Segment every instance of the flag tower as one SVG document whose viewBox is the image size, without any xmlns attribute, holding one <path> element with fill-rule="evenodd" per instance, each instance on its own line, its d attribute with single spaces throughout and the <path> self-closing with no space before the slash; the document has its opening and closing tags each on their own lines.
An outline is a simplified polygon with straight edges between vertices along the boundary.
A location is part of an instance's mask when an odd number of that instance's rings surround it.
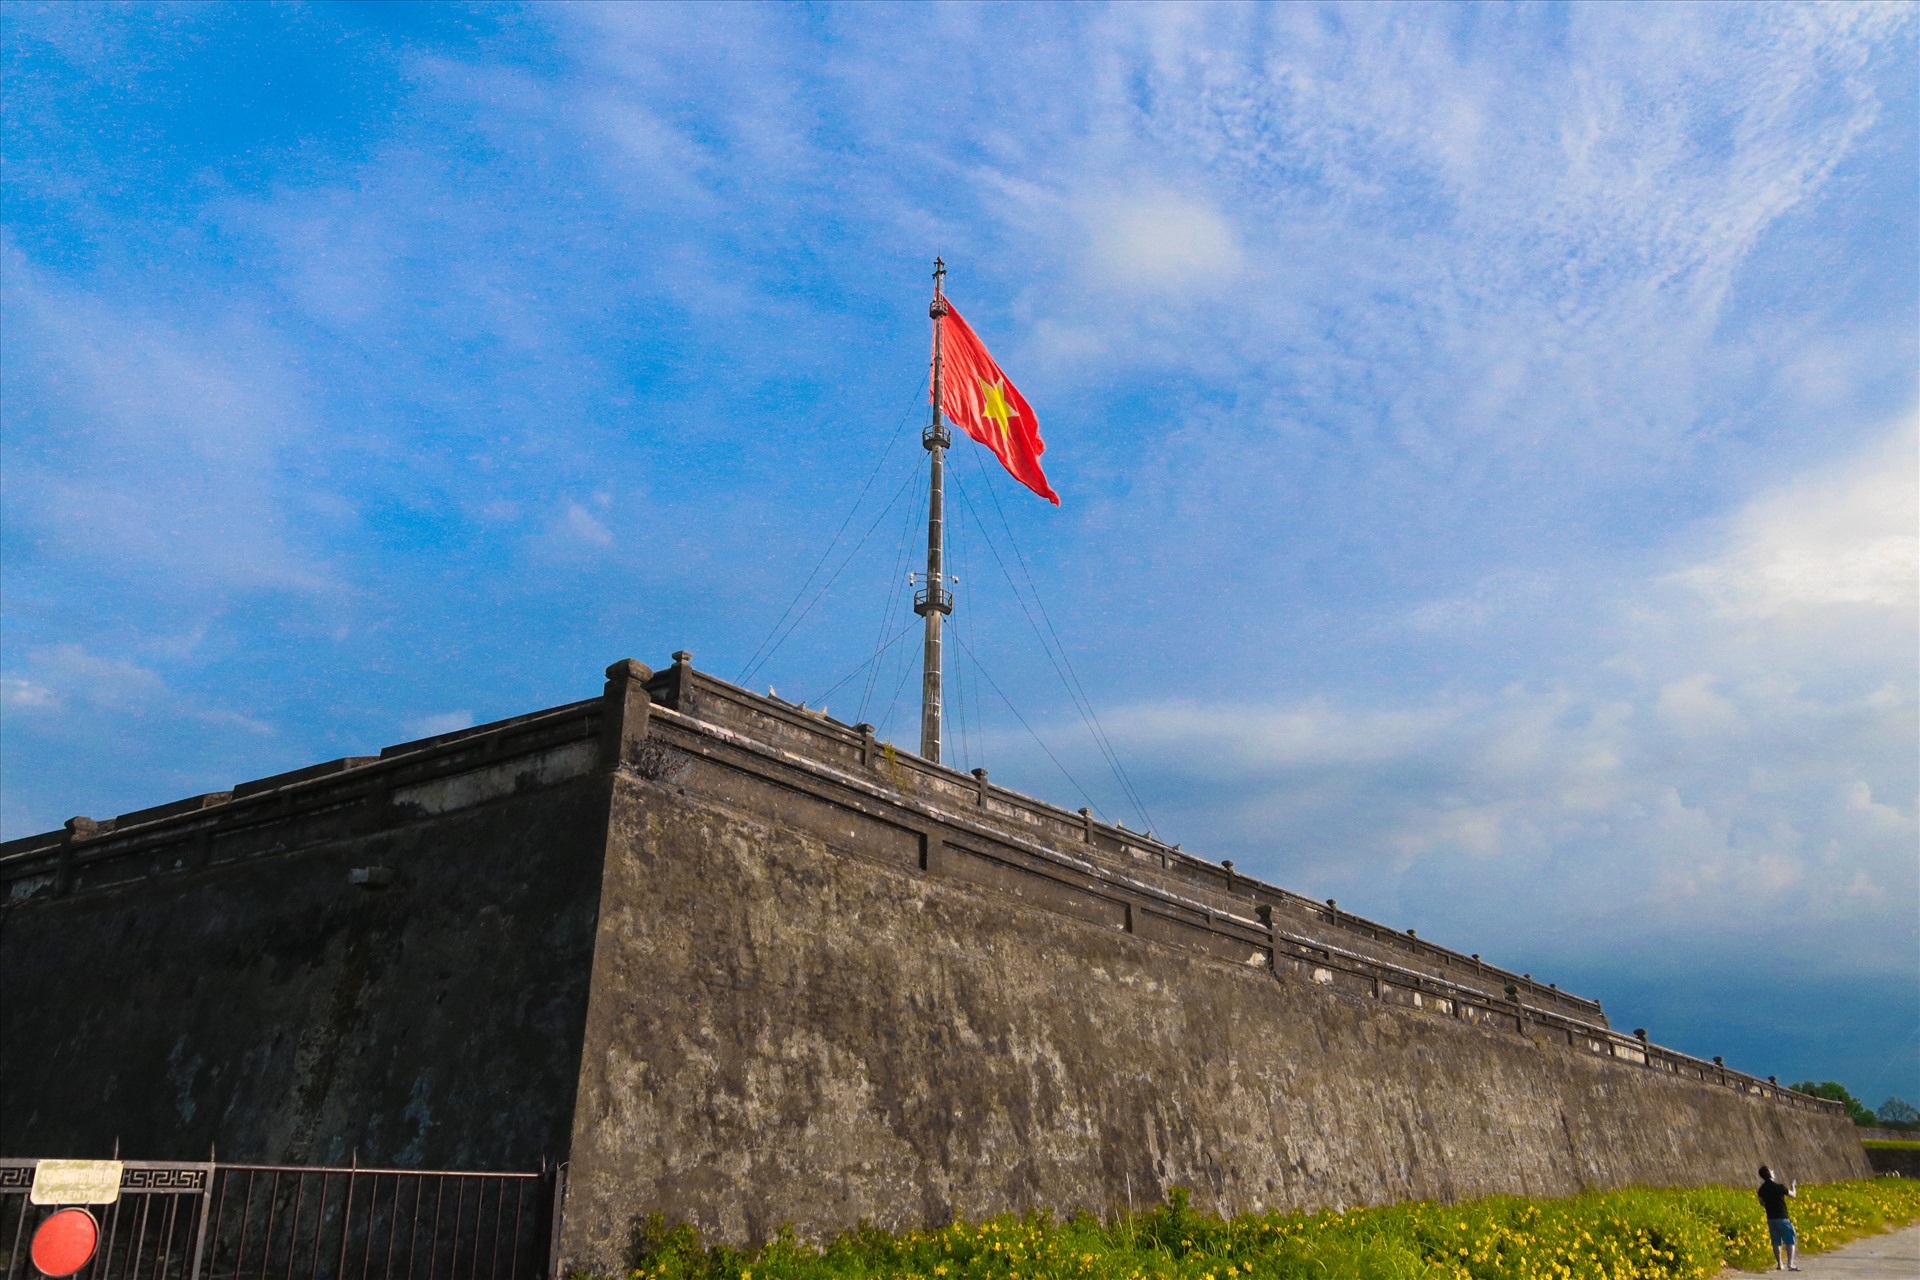
<svg viewBox="0 0 1920 1280">
<path fill-rule="evenodd" d="M 925 623 L 921 757 L 938 763 L 941 749 L 942 627 L 953 606 L 943 567 L 944 515 L 943 467 L 945 450 L 951 445 L 950 422 L 991 452 L 1017 481 L 1057 507 L 1060 501 L 1045 476 L 1039 461 L 1045 449 L 1034 410 L 944 294 L 945 262 L 935 258 L 934 292 L 929 311 L 934 326 L 931 377 L 932 413 L 921 439 L 930 456 L 928 551 L 925 585 L 915 593 L 915 609 Z"/>
<path fill-rule="evenodd" d="M 933 274 L 934 292 L 929 311 L 933 326 L 932 407 L 929 425 L 923 430 L 923 444 L 930 457 L 930 475 L 926 578 L 924 586 L 915 593 L 915 612 L 924 619 L 923 692 L 920 757 L 935 763 L 940 761 L 942 734 L 942 635 L 944 617 L 952 612 L 953 596 L 944 586 L 943 544 L 944 531 L 943 455 L 952 438 L 943 420 L 943 359 L 942 322 L 950 310 L 942 292 L 946 271 L 943 260 L 936 257 Z"/>
</svg>

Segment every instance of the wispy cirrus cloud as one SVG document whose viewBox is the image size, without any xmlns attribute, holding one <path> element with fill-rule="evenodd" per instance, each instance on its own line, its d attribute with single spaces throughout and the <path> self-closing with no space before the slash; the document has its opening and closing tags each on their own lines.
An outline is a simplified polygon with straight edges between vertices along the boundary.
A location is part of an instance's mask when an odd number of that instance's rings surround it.
<svg viewBox="0 0 1920 1280">
<path fill-rule="evenodd" d="M 86 717 L 93 712 L 122 720 L 147 718 L 168 722 L 188 722 L 264 736 L 275 732 L 271 723 L 174 687 L 159 670 L 128 657 L 97 654 L 77 644 L 67 643 L 30 651 L 2 682 L 4 705 L 19 713 L 37 717 Z"/>
<path fill-rule="evenodd" d="M 10 243 L 6 255 L 7 354 L 16 406 L 8 432 L 9 521 L 20 530 L 22 553 L 136 582 L 160 573 L 178 590 L 192 584 L 201 592 L 231 589 L 324 593 L 338 588 L 324 556 L 299 528 L 306 494 L 288 455 L 306 444 L 304 390 L 285 358 L 286 350 L 244 306 L 188 329 L 164 309 L 115 306 L 48 277 Z"/>
</svg>

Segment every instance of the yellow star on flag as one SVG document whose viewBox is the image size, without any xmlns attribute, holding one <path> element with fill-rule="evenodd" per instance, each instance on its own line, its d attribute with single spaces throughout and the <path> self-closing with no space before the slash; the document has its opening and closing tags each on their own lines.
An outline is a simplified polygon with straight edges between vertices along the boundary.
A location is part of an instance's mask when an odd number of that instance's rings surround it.
<svg viewBox="0 0 1920 1280">
<path fill-rule="evenodd" d="M 983 398 L 982 416 L 993 421 L 998 427 L 1004 441 L 1011 445 L 1010 418 L 1020 416 L 1006 400 L 1001 383 L 979 380 Z"/>
</svg>

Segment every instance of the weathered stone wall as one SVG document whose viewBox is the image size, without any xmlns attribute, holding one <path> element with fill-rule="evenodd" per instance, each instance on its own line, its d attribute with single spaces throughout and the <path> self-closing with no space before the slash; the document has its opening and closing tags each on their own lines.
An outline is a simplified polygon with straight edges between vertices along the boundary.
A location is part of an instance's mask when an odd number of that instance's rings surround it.
<svg viewBox="0 0 1920 1280">
<path fill-rule="evenodd" d="M 1878 1175 L 1920 1179 L 1920 1149 L 1908 1147 L 1875 1147 L 1865 1149 L 1866 1157 L 1873 1172 Z"/>
<path fill-rule="evenodd" d="M 1041 1206 L 1062 1210 L 1150 1203 L 1175 1184 L 1220 1210 L 1341 1205 L 1512 1192 L 1551 1195 L 1636 1183 L 1744 1182 L 1763 1160 L 1810 1180 L 1863 1175 L 1866 1167 L 1843 1113 L 1584 1022 L 1468 993 L 1349 953 L 1312 953 L 1228 913 L 1161 894 L 1096 857 L 1071 858 L 987 820 L 963 781 L 928 787 L 887 759 L 807 751 L 797 732 L 777 748 L 656 707 L 652 735 L 685 761 L 669 781 L 622 777 L 616 786 L 573 1146 L 563 1255 L 576 1264 L 612 1266 L 634 1213 L 659 1210 L 733 1242 L 762 1240 L 785 1222 L 819 1235 L 868 1219 L 891 1228 Z"/>
<path fill-rule="evenodd" d="M 569 1264 L 613 1264 L 633 1214 L 660 1210 L 736 1242 L 762 1239 L 784 1222 L 821 1235 L 866 1218 L 893 1227 L 1014 1209 L 1148 1205 L 1177 1183 L 1220 1210 L 1722 1180 L 1743 1183 L 1763 1160 L 1807 1180 L 1864 1174 L 1866 1160 L 1841 1109 L 1612 1030 L 1595 1002 L 1290 893 L 1170 846 L 887 749 L 863 726 L 846 726 L 698 675 L 681 654 L 667 671 L 617 663 L 600 698 L 0 846 L 0 1152 L 38 1156 L 201 1157 L 213 1142 L 228 1159 L 527 1169 L 543 1157 L 571 1158 L 562 1248 Z"/>
<path fill-rule="evenodd" d="M 100 824 L 85 838 L 14 842 L 8 864 L 11 895 L 0 937 L 0 1152 L 47 1157 L 104 1157 L 115 1148 L 141 1159 L 204 1159 L 214 1143 L 223 1159 L 290 1162 L 480 1169 L 533 1167 L 566 1154 L 604 842 L 607 784 L 599 765 L 595 704 L 468 733 L 455 745 L 407 744 L 388 755 L 238 787 L 211 800 Z M 355 869 L 370 869 L 386 886 L 353 884 Z"/>
</svg>

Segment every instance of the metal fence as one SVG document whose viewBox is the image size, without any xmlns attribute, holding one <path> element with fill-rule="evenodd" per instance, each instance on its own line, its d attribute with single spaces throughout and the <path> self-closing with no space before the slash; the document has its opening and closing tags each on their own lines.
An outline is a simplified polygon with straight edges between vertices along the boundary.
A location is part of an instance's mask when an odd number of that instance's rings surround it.
<svg viewBox="0 0 1920 1280">
<path fill-rule="evenodd" d="M 504 1173 L 126 1161 L 116 1201 L 90 1208 L 100 1225 L 99 1247 L 75 1280 L 495 1280 L 544 1280 L 551 1275 L 560 1172 Z M 59 1206 L 30 1203 L 36 1160 L 0 1160 L 0 1248 L 5 1280 L 40 1276 L 29 1255 L 34 1232 Z"/>
</svg>

